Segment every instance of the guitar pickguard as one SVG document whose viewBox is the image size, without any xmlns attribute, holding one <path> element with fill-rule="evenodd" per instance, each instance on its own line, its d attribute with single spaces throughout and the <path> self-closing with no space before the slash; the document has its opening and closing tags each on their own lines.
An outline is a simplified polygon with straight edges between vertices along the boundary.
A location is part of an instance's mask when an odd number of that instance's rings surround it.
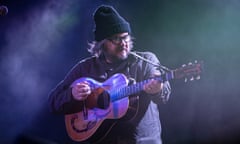
<svg viewBox="0 0 240 144">
<path fill-rule="evenodd" d="M 95 110 L 90 110 L 89 109 L 88 114 L 89 112 L 87 120 L 85 120 L 83 115 L 85 114 L 81 113 L 78 113 L 74 115 L 73 114 L 71 120 L 70 118 L 72 128 L 76 133 L 80 133 L 85 132 L 90 130 L 96 126 L 97 122 L 101 120 L 109 114 L 111 110 L 110 109 L 106 110 L 105 110 L 93 109 Z"/>
</svg>

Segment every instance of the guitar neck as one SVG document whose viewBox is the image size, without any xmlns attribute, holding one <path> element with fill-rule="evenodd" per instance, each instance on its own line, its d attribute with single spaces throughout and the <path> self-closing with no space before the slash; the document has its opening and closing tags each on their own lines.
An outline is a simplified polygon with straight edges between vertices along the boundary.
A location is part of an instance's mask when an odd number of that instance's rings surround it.
<svg viewBox="0 0 240 144">
<path fill-rule="evenodd" d="M 161 82 L 167 81 L 173 79 L 174 79 L 174 71 L 171 71 L 166 73 L 161 75 L 162 76 L 154 77 L 155 78 L 145 80 L 128 86 L 121 88 L 118 89 L 113 91 L 114 92 L 110 92 L 111 102 L 116 101 L 129 96 L 135 94 L 136 94 L 142 91 L 144 87 L 144 85 L 148 83 L 151 79 L 157 80 Z"/>
</svg>

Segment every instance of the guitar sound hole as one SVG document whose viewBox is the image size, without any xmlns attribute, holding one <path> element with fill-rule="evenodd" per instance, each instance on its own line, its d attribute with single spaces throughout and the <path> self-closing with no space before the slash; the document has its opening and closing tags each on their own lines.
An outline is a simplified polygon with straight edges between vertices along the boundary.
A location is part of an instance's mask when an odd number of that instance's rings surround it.
<svg viewBox="0 0 240 144">
<path fill-rule="evenodd" d="M 102 93 L 98 96 L 97 103 L 98 106 L 96 107 L 103 109 L 107 109 L 109 107 L 110 103 L 110 97 L 107 91 L 103 91 L 103 93 Z"/>
</svg>

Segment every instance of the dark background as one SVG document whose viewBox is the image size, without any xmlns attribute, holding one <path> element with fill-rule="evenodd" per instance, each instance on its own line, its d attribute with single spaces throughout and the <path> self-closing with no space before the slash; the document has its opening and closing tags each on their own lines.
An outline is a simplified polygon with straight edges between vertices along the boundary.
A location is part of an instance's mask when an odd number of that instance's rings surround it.
<svg viewBox="0 0 240 144">
<path fill-rule="evenodd" d="M 111 4 L 130 22 L 135 39 L 134 50 L 145 51 L 155 52 L 162 64 L 172 69 L 176 68 L 189 61 L 200 60 L 204 61 L 204 70 L 200 80 L 186 83 L 181 80 L 171 81 L 172 89 L 172 94 L 168 103 L 160 106 L 163 131 L 163 141 L 167 144 L 201 144 L 205 143 L 234 144 L 240 143 L 240 108 L 239 101 L 240 90 L 239 86 L 240 58 L 239 54 L 240 36 L 240 1 L 236 0 L 150 0 L 146 1 L 140 0 L 58 0 L 1 0 L 0 5 L 8 6 L 9 13 L 5 16 L 0 16 L 0 84 L 1 88 L 0 105 L 0 142 L 8 144 L 25 140 L 46 143 L 50 142 L 63 143 L 70 142 L 65 130 L 64 117 L 49 113 L 47 101 L 49 91 L 61 80 L 75 63 L 89 55 L 86 49 L 87 43 L 93 40 L 93 28 L 92 13 L 99 4 Z"/>
</svg>

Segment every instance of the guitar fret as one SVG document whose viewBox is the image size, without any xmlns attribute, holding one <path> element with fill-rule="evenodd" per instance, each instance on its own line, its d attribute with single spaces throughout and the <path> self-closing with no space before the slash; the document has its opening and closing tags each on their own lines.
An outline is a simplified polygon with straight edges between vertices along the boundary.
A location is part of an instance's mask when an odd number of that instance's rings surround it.
<svg viewBox="0 0 240 144">
<path fill-rule="evenodd" d="M 147 80 L 142 81 L 132 85 L 121 88 L 120 88 L 116 90 L 112 93 L 111 94 L 111 100 L 114 101 L 119 100 L 125 97 L 128 97 L 130 95 L 135 94 L 143 90 L 144 85 L 148 83 L 151 79 L 147 79 Z M 173 71 L 166 73 L 161 75 L 161 76 L 153 78 L 155 80 L 157 80 L 161 82 L 167 81 L 173 79 L 174 77 Z"/>
<path fill-rule="evenodd" d="M 112 97 L 111 96 L 113 102 L 114 101 L 119 100 L 130 95 L 135 94 L 141 91 L 142 90 L 143 90 L 144 85 L 150 81 L 152 79 L 148 79 L 143 81 L 142 81 L 138 83 L 128 86 L 115 90 L 115 92 L 111 93 Z M 163 82 L 162 81 L 168 80 L 172 78 L 172 74 L 170 73 L 166 74 L 165 74 L 160 77 L 157 77 L 153 79 Z"/>
</svg>

